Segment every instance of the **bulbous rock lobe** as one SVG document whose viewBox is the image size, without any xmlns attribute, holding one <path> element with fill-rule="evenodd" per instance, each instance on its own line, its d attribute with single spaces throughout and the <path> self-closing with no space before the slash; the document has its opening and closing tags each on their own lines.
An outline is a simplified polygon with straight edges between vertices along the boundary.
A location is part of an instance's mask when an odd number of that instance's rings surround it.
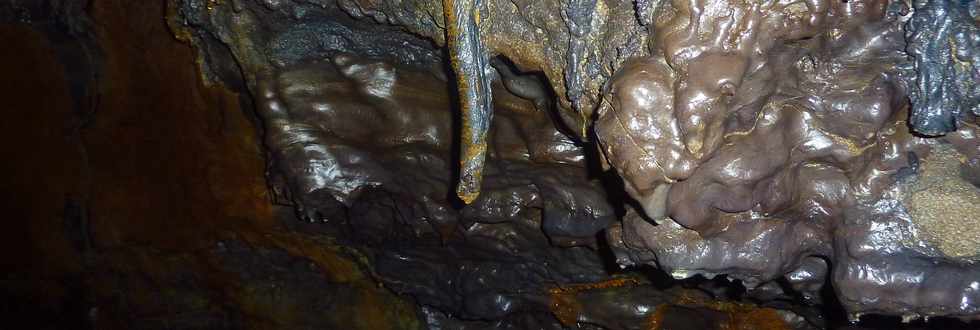
<svg viewBox="0 0 980 330">
<path fill-rule="evenodd" d="M 595 126 L 596 136 L 606 159 L 624 179 L 627 192 L 642 204 L 647 215 L 658 219 L 665 214 L 664 205 L 667 190 L 671 183 L 687 178 L 697 166 L 697 160 L 684 145 L 677 120 L 671 111 L 673 107 L 675 76 L 664 61 L 651 58 L 641 58 L 627 62 L 609 83 L 608 92 L 599 109 Z"/>
</svg>

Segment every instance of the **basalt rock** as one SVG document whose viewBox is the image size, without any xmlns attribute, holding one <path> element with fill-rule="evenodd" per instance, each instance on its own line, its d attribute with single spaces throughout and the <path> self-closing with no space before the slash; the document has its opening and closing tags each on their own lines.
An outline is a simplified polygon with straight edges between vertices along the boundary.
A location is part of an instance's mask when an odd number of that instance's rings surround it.
<svg viewBox="0 0 980 330">
<path fill-rule="evenodd" d="M 965 163 L 975 157 L 977 145 L 974 118 L 947 107 L 960 129 L 946 138 L 928 139 L 915 136 L 910 130 L 928 130 L 920 117 L 928 106 L 915 104 L 909 117 L 903 32 L 919 23 L 906 24 L 908 8 L 899 3 L 815 3 L 802 12 L 773 3 L 743 8 L 721 2 L 701 3 L 673 2 L 683 8 L 669 11 L 666 20 L 676 20 L 659 40 L 663 55 L 629 61 L 609 83 L 608 102 L 599 108 L 596 132 L 610 165 L 623 177 L 629 192 L 658 226 L 628 214 L 621 235 L 611 236 L 629 251 L 623 261 L 654 263 L 680 279 L 695 274 L 727 274 L 743 280 L 750 287 L 785 276 L 813 257 L 831 260 L 832 282 L 846 309 L 855 316 L 865 313 L 895 313 L 909 317 L 943 315 L 977 318 L 977 266 L 972 256 L 977 252 L 972 230 L 978 215 L 971 205 L 980 192 L 953 169 L 932 184 L 935 170 L 922 171 L 921 157 L 934 152 L 942 156 L 958 145 Z M 933 156 L 933 167 L 959 168 L 958 160 Z M 722 34 L 707 40 L 697 32 L 717 28 Z M 966 234 L 935 234 L 939 227 Z M 921 70 L 917 81 L 932 81 Z M 949 95 L 963 95 L 958 89 L 947 88 Z M 970 142 L 953 142 L 969 135 Z M 909 188 L 913 197 L 900 197 Z M 969 100 L 958 105 L 973 106 Z"/>
<path fill-rule="evenodd" d="M 919 317 L 949 316 L 969 321 L 980 318 L 980 187 L 978 2 L 974 1 L 697 1 L 305 0 L 174 0 L 168 18 L 176 36 L 197 46 L 206 81 L 243 85 L 252 96 L 269 155 L 269 179 L 279 200 L 294 205 L 298 217 L 365 253 L 382 284 L 422 305 L 420 315 L 431 328 L 594 327 L 625 329 L 668 325 L 676 315 L 698 315 L 711 324 L 743 324 L 739 314 L 798 328 L 830 326 L 809 307 L 839 304 L 854 322 L 863 314 L 896 315 L 907 321 Z M 694 304 L 651 280 L 624 287 L 615 268 L 639 269 L 650 265 L 678 279 L 700 277 L 738 280 L 748 289 L 742 300 L 778 306 L 778 313 L 758 312 L 748 305 Z M 575 284 L 618 282 L 578 292 Z M 720 293 L 707 299 L 732 298 Z"/>
</svg>

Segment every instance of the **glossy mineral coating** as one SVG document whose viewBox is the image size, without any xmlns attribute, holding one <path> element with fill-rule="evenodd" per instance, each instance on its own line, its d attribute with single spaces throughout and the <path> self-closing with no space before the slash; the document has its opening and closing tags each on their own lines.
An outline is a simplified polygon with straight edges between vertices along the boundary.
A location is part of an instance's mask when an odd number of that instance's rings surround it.
<svg viewBox="0 0 980 330">
<path fill-rule="evenodd" d="M 420 314 L 431 328 L 558 327 L 579 323 L 606 328 L 662 327 L 667 309 L 711 319 L 707 311 L 656 307 L 680 299 L 645 282 L 630 292 L 601 286 L 581 298 L 563 289 L 575 283 L 603 283 L 612 279 L 607 258 L 622 267 L 654 266 L 681 280 L 698 275 L 741 280 L 753 300 L 769 303 L 797 297 L 795 306 L 839 303 L 853 321 L 868 313 L 914 317 L 950 316 L 967 320 L 980 318 L 980 245 L 977 241 L 980 147 L 977 126 L 977 8 L 976 1 L 732 1 L 673 0 L 669 1 L 387 1 L 219 1 L 185 0 L 172 2 L 174 31 L 197 45 L 210 80 L 243 83 L 252 94 L 270 155 L 270 180 L 283 201 L 292 202 L 302 219 L 329 222 L 318 226 L 365 252 L 382 282 L 396 292 L 412 296 L 423 307 Z M 780 306 L 780 324 L 802 327 L 827 325 L 803 310 Z M 603 167 L 623 180 L 599 181 Z M 457 191 L 468 205 L 454 201 Z M 743 309 L 714 306 L 713 311 Z"/>
<path fill-rule="evenodd" d="M 924 1 L 912 1 L 915 11 L 907 25 L 908 54 L 913 57 L 914 69 L 917 75 L 910 95 L 913 103 L 913 111 L 910 118 L 912 127 L 918 132 L 929 135 L 937 135 L 955 131 L 963 117 L 971 113 L 980 117 L 980 86 L 975 82 L 980 81 L 980 29 L 976 22 L 980 14 L 980 1 Z"/>
<path fill-rule="evenodd" d="M 456 87 L 461 101 L 460 162 L 459 182 L 456 191 L 459 198 L 465 203 L 472 203 L 480 193 L 487 150 L 487 137 L 493 112 L 489 59 L 480 32 L 484 21 L 479 17 L 486 14 L 485 0 L 445 0 L 444 11 L 451 64 L 456 78 Z"/>
<path fill-rule="evenodd" d="M 460 210 L 447 200 L 452 186 L 450 88 L 431 73 L 342 54 L 325 60 L 288 66 L 274 76 L 259 81 L 258 113 L 267 120 L 267 139 L 290 193 L 303 207 L 303 215 L 312 220 L 351 224 L 350 237 L 371 253 L 378 274 L 390 289 L 413 296 L 419 303 L 465 319 L 506 319 L 530 311 L 548 315 L 546 289 L 557 283 L 595 282 L 606 277 L 600 256 L 587 246 L 595 246 L 596 234 L 616 218 L 597 182 L 587 179 L 580 150 L 552 127 L 546 113 L 535 109 L 531 102 L 503 93 L 497 94 L 494 129 L 489 133 L 491 162 L 486 166 L 483 193 L 467 207 Z"/>
<path fill-rule="evenodd" d="M 660 225 L 650 223 L 633 214 L 626 214 L 622 234 L 609 237 L 624 248 L 622 261 L 654 263 L 680 279 L 696 274 L 729 274 L 752 286 L 792 274 L 812 257 L 828 259 L 834 270 L 832 282 L 846 309 L 854 315 L 865 313 L 894 313 L 909 316 L 954 315 L 975 319 L 980 308 L 976 289 L 980 268 L 975 262 L 978 211 L 973 207 L 980 192 L 959 173 L 959 161 L 976 157 L 975 125 L 967 114 L 958 131 L 945 139 L 929 140 L 913 136 L 907 129 L 904 38 L 907 9 L 900 3 L 874 2 L 814 3 L 803 9 L 772 3 L 742 8 L 721 2 L 704 3 L 675 1 L 660 20 L 668 23 L 654 42 L 656 56 L 628 62 L 611 81 L 596 123 L 596 132 L 606 158 L 625 180 L 627 192 L 639 201 L 645 214 Z M 949 155 L 947 144 L 961 136 L 970 136 L 972 141 L 956 143 L 963 152 L 957 156 L 936 156 L 931 166 L 920 166 L 920 157 L 937 148 Z M 711 27 L 721 27 L 722 34 L 698 34 Z M 897 191 L 916 190 L 903 200 Z"/>
</svg>

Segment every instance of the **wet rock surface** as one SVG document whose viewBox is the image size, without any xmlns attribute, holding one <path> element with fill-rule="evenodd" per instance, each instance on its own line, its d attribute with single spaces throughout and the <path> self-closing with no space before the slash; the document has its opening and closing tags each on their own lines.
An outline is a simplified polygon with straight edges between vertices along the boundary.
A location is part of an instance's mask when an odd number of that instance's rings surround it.
<svg viewBox="0 0 980 330">
<path fill-rule="evenodd" d="M 545 283 L 596 282 L 610 276 L 600 256 L 608 250 L 620 266 L 652 265 L 680 279 L 698 275 L 737 278 L 759 297 L 772 296 L 772 283 L 787 281 L 808 303 L 822 302 L 820 291 L 832 289 L 852 321 L 865 313 L 974 319 L 978 311 L 975 283 L 977 276 L 969 230 L 943 236 L 965 244 L 941 245 L 935 228 L 972 227 L 977 216 L 968 209 L 930 207 L 903 193 L 918 177 L 929 151 L 951 145 L 964 160 L 960 173 L 945 172 L 957 185 L 957 198 L 972 198 L 977 189 L 966 184 L 976 152 L 972 92 L 975 26 L 970 5 L 878 1 L 812 2 L 587 1 L 553 2 L 456 1 L 411 3 L 347 1 L 318 3 L 282 2 L 270 7 L 258 2 L 209 3 L 182 1 L 175 17 L 194 34 L 214 33 L 243 67 L 245 82 L 255 96 L 282 191 L 308 220 L 341 221 L 377 257 L 378 273 L 395 288 L 450 316 L 501 320 L 516 311 L 537 309 Z M 387 55 L 337 47 L 333 54 L 311 53 L 306 60 L 282 65 L 277 56 L 263 51 L 268 39 L 292 49 L 305 43 L 288 37 L 296 25 L 362 24 L 381 23 L 363 30 L 327 28 L 412 41 L 426 37 L 432 54 L 445 45 L 448 58 L 410 56 L 394 49 Z M 603 182 L 600 167 L 611 168 L 622 180 L 625 201 L 614 180 Z M 353 16 L 324 24 L 317 17 L 346 14 Z M 480 284 L 481 293 L 460 289 L 467 280 Z M 929 35 L 949 35 L 948 42 L 925 41 Z M 408 277 L 405 270 L 439 276 Z M 554 91 L 543 102 L 541 87 Z M 423 248 L 427 242 L 440 242 L 441 248 Z M 938 139 L 916 135 L 951 133 Z M 305 13 L 283 18 L 284 11 Z M 197 36 L 196 43 L 215 43 Z"/>
<path fill-rule="evenodd" d="M 909 17 L 902 3 L 862 2 L 808 4 L 806 15 L 775 3 L 742 8 L 721 2 L 705 3 L 673 2 L 664 20 L 671 22 L 653 44 L 664 54 L 629 63 L 611 80 L 606 103 L 600 108 L 595 130 L 606 157 L 627 183 L 627 190 L 659 226 L 627 214 L 621 234 L 609 238 L 625 248 L 623 260 L 655 264 L 679 278 L 700 274 L 729 274 L 751 287 L 789 274 L 809 257 L 827 258 L 834 270 L 830 280 L 846 309 L 855 319 L 862 313 L 895 313 L 911 318 L 944 314 L 974 319 L 978 310 L 976 292 L 973 288 L 979 269 L 971 260 L 936 251 L 938 246 L 919 235 L 939 228 L 967 228 L 976 223 L 976 213 L 951 207 L 923 210 L 925 204 L 917 199 L 899 201 L 900 182 L 920 170 L 919 157 L 933 150 L 947 150 L 948 139 L 927 139 L 911 134 L 932 122 L 919 120 L 926 106 L 913 97 L 912 117 L 905 113 L 908 106 L 903 33 L 915 28 L 921 11 Z M 978 192 L 955 173 L 949 172 L 943 177 L 963 188 L 961 198 L 936 190 L 925 199 L 974 198 Z M 952 137 L 974 134 L 974 119 L 968 115 Z M 972 159 L 977 142 L 973 140 L 958 157 Z M 919 66 L 916 82 L 930 81 L 928 70 Z M 697 34 L 714 25 L 716 40 Z M 973 237 L 965 237 L 943 236 L 969 245 Z M 932 225 L 941 219 L 954 219 L 955 224 Z M 947 157 L 946 166 L 959 168 L 958 161 Z M 960 93 L 949 87 L 947 96 Z"/>
<path fill-rule="evenodd" d="M 16 268 L 0 285 L 8 314 L 64 314 L 88 328 L 644 329 L 972 328 L 980 315 L 980 157 L 977 1 L 763 1 L 239 0 L 177 0 L 150 3 L 49 1 L 0 3 L 1 32 L 26 52 L 5 54 L 4 63 L 21 78 L 5 85 L 17 109 L 7 142 L 30 137 L 52 153 L 39 154 L 17 142 L 9 146 L 26 161 L 5 165 L 12 188 L 32 192 L 10 200 L 35 206 L 12 210 L 29 221 L 16 227 L 11 248 L 28 239 L 39 258 L 8 257 Z M 22 66 L 31 55 L 50 65 Z M 30 112 L 32 105 L 58 111 Z"/>
</svg>

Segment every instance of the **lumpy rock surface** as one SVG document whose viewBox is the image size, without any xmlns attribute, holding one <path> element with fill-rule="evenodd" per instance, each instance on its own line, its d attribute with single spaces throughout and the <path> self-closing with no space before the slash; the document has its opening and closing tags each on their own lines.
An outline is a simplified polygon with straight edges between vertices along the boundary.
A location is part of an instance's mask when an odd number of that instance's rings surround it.
<svg viewBox="0 0 980 330">
<path fill-rule="evenodd" d="M 868 313 L 915 317 L 949 316 L 969 320 L 980 318 L 980 137 L 977 116 L 978 28 L 977 1 L 740 1 L 734 0 L 592 1 L 216 1 L 188 0 L 173 2 L 175 31 L 198 46 L 208 80 L 243 83 L 252 95 L 269 153 L 270 180 L 280 200 L 294 205 L 301 219 L 329 223 L 319 228 L 366 252 L 383 284 L 416 299 L 431 327 L 490 327 L 489 321 L 516 327 L 562 327 L 582 322 L 596 327 L 631 328 L 659 323 L 660 305 L 684 295 L 647 286 L 625 294 L 622 285 L 569 286 L 617 279 L 617 268 L 652 266 L 678 279 L 721 276 L 740 280 L 756 302 L 795 300 L 798 306 L 818 305 L 823 297 L 835 297 L 853 321 Z M 794 327 L 823 326 L 798 309 L 782 308 L 777 319 Z M 466 183 L 482 177 L 476 199 L 463 203 L 454 194 L 462 172 Z M 621 295 L 624 299 L 575 300 L 579 290 Z M 490 88 L 475 93 L 469 83 L 490 80 Z M 488 101 L 493 105 L 476 113 L 464 105 Z M 448 28 L 461 17 L 474 21 L 464 29 Z M 486 158 L 473 164 L 468 157 L 473 150 Z M 490 128 L 468 125 L 473 120 L 486 120 Z"/>
</svg>

